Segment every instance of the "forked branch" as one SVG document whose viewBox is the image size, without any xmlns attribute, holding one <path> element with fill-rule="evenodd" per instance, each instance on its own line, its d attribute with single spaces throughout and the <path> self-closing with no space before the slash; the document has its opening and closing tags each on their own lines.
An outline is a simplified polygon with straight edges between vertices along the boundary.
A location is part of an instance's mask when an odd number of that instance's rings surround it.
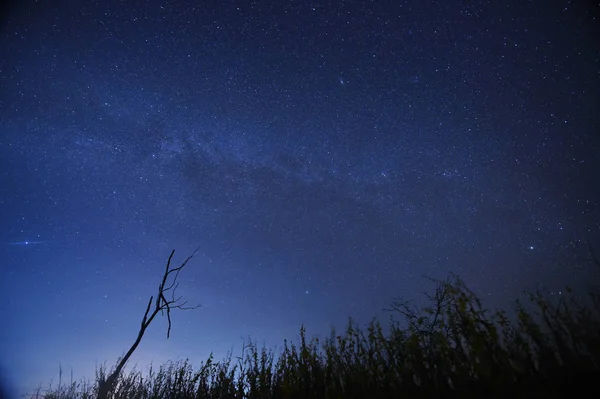
<svg viewBox="0 0 600 399">
<path fill-rule="evenodd" d="M 104 380 L 99 381 L 98 394 L 98 399 L 107 399 L 114 388 L 119 375 L 127 362 L 140 343 L 147 329 L 159 312 L 163 315 L 166 310 L 168 320 L 167 339 L 170 337 L 171 325 L 171 309 L 189 310 L 198 308 L 201 305 L 191 306 L 185 306 L 188 301 L 182 301 L 182 296 L 176 297 L 175 292 L 180 283 L 177 280 L 181 271 L 198 251 L 197 248 L 193 253 L 186 258 L 180 266 L 171 269 L 171 263 L 175 250 L 172 251 L 168 259 L 166 266 L 156 297 L 151 296 L 149 300 L 135 341 L 127 352 L 119 361 L 114 371 Z M 172 280 L 168 279 L 172 274 Z M 154 301 L 154 308 L 151 307 Z"/>
</svg>

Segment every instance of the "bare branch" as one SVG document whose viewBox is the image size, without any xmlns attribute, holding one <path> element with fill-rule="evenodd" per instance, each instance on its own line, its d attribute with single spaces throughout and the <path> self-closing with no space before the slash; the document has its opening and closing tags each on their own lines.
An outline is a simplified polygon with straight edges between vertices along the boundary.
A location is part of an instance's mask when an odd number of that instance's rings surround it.
<svg viewBox="0 0 600 399">
<path fill-rule="evenodd" d="M 168 325 L 167 336 L 167 340 L 170 336 L 171 324 L 170 310 L 170 307 L 167 306 L 167 313 Z"/>
<path fill-rule="evenodd" d="M 148 304 L 141 323 L 143 329 L 144 324 L 146 323 L 148 314 L 150 309 L 153 298 L 153 296 L 151 296 L 149 300 Z"/>
<path fill-rule="evenodd" d="M 596 254 L 592 245 L 590 241 L 588 239 L 587 243 L 588 247 L 591 257 L 591 261 L 594 263 L 600 268 L 600 261 L 596 255 Z"/>
<path fill-rule="evenodd" d="M 167 335 L 167 339 L 169 338 L 172 325 L 171 316 L 171 309 L 189 310 L 198 308 L 200 305 L 193 307 L 186 307 L 187 301 L 181 302 L 182 296 L 175 298 L 175 291 L 179 285 L 177 279 L 181 271 L 198 251 L 198 247 L 191 255 L 187 257 L 181 265 L 175 268 L 171 268 L 171 264 L 175 251 L 171 252 L 168 258 L 164 274 L 158 287 L 158 292 L 156 296 L 156 301 L 152 295 L 148 302 L 137 337 L 125 356 L 119 359 L 117 366 L 114 371 L 105 379 L 101 377 L 98 387 L 98 399 L 107 399 L 110 393 L 113 389 L 117 379 L 126 363 L 137 348 L 147 329 L 159 312 L 163 315 L 166 310 L 168 324 Z M 171 290 L 171 300 L 167 300 L 165 293 Z M 168 278 L 173 273 L 173 278 L 170 284 L 166 286 Z M 154 300 L 154 309 L 150 315 L 149 312 Z"/>
</svg>

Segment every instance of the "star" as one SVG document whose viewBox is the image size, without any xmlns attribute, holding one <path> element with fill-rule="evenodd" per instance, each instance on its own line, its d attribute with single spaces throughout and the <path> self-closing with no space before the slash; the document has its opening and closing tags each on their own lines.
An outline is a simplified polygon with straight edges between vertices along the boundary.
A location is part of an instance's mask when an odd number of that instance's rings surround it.
<svg viewBox="0 0 600 399">
<path fill-rule="evenodd" d="M 11 242 L 6 245 L 15 246 L 26 246 L 42 244 L 50 242 L 48 241 L 31 241 L 25 240 L 27 241 L 21 241 Z"/>
</svg>

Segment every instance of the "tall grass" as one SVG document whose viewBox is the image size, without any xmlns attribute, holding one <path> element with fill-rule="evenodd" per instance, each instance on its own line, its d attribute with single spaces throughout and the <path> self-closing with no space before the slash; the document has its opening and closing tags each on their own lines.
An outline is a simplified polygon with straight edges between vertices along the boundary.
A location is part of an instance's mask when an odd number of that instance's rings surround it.
<svg viewBox="0 0 600 399">
<path fill-rule="evenodd" d="M 342 335 L 333 333 L 321 343 L 317 338 L 308 340 L 304 326 L 300 330 L 300 340 L 296 343 L 285 341 L 282 351 L 277 353 L 251 342 L 245 345 L 240 357 L 229 356 L 218 362 L 211 357 L 195 368 L 186 360 L 168 363 L 144 373 L 135 369 L 120 376 L 113 395 L 114 399 L 203 398 L 219 399 L 234 398 L 260 399 L 361 398 L 466 397 L 489 398 L 521 397 L 534 398 L 591 397 L 600 393 L 600 289 L 590 290 L 589 300 L 585 304 L 568 291 L 558 297 L 547 297 L 538 291 L 527 294 L 525 301 L 517 302 L 515 312 L 485 310 L 476 296 L 456 275 L 438 283 L 433 293 L 428 296 L 428 306 L 419 309 L 399 299 L 390 303 L 391 319 L 386 329 L 377 320 L 361 328 L 351 321 Z M 72 383 L 42 395 L 47 399 L 96 398 L 99 380 L 106 376 L 106 367 L 100 367 L 96 374 L 96 383 Z"/>
</svg>

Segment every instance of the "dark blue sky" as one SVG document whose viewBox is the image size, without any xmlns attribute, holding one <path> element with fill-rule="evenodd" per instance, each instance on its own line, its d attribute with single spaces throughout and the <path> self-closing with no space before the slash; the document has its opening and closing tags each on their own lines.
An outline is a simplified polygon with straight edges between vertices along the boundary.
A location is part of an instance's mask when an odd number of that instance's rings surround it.
<svg viewBox="0 0 600 399">
<path fill-rule="evenodd" d="M 154 293 L 171 249 L 179 262 L 197 246 L 201 250 L 181 275 L 181 294 L 203 309 L 174 313 L 171 340 L 165 340 L 165 319 L 153 324 L 132 361 L 143 365 L 188 356 L 196 364 L 213 350 L 219 359 L 229 349 L 239 350 L 244 336 L 275 346 L 296 335 L 302 322 L 313 336 L 344 325 L 350 315 L 362 323 L 386 315 L 381 309 L 397 295 L 414 298 L 431 287 L 422 276 L 442 277 L 457 272 L 489 304 L 505 306 L 524 289 L 541 282 L 553 290 L 589 279 L 584 262 L 586 238 L 600 244 L 599 174 L 600 88 L 597 8 L 586 1 L 456 1 L 452 2 L 404 1 L 125 2 L 107 1 L 22 2 L 6 19 L 0 35 L 0 245 L 2 302 L 1 357 L 15 386 L 21 391 L 57 378 L 59 365 L 78 377 L 89 377 L 96 364 L 112 364 L 134 339 L 148 297 Z"/>
</svg>

